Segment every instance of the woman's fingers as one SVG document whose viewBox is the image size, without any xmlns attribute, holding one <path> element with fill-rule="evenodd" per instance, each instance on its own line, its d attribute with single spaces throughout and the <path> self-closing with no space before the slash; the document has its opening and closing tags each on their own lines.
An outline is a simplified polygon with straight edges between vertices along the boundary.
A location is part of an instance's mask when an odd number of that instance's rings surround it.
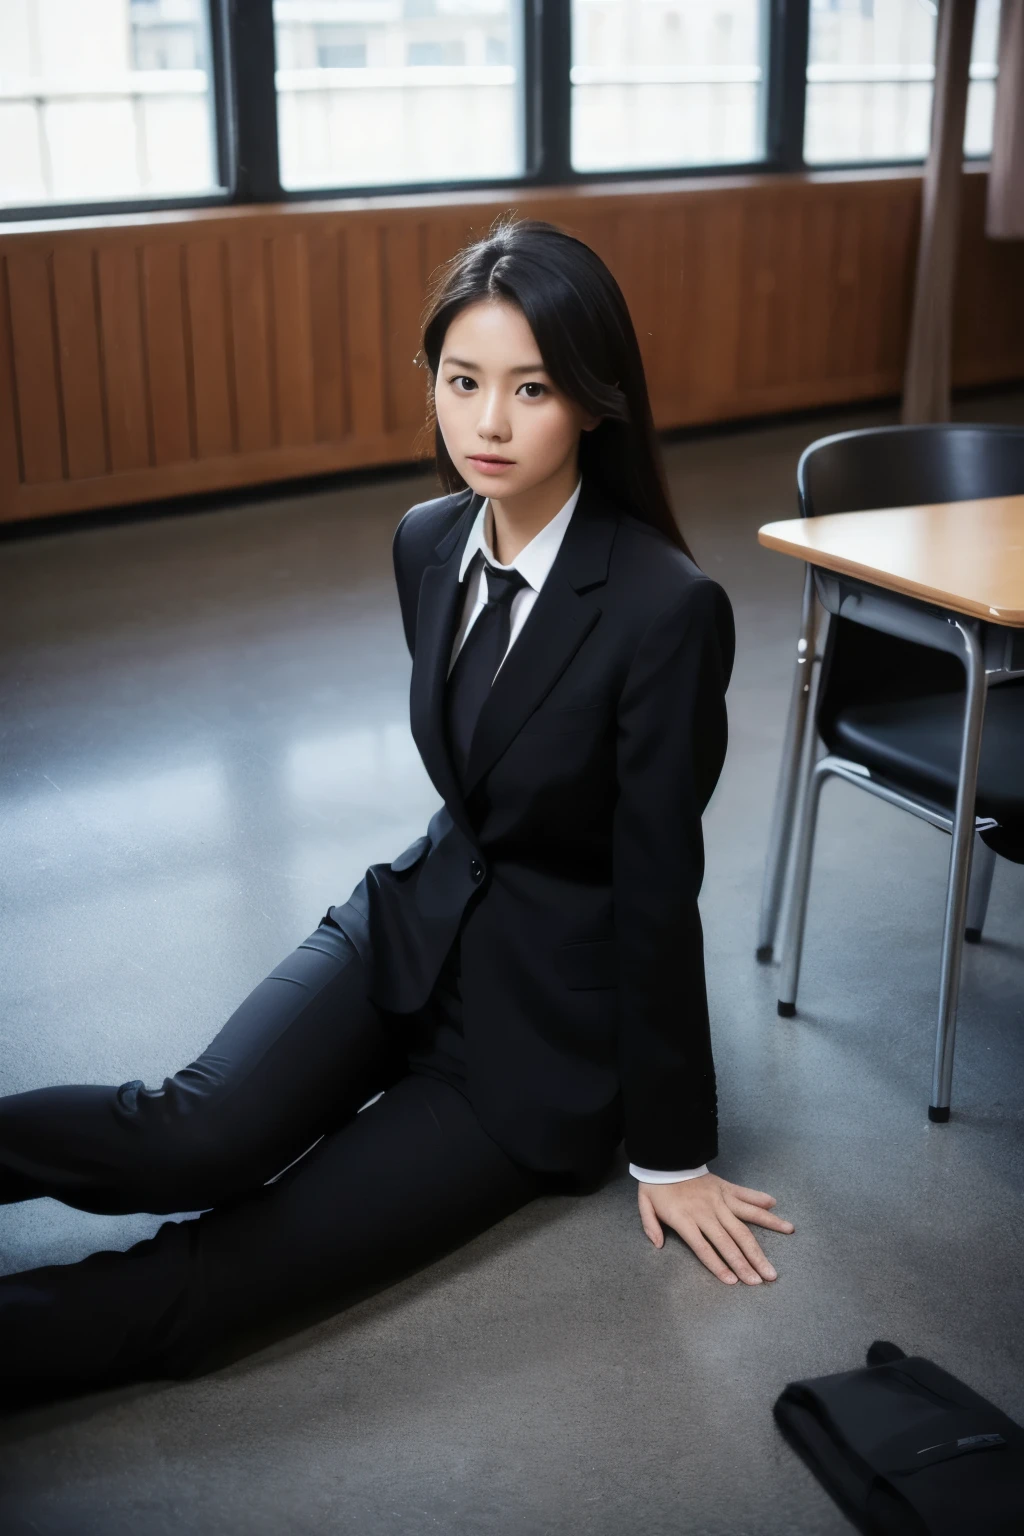
<svg viewBox="0 0 1024 1536">
<path fill-rule="evenodd" d="M 678 1234 L 701 1262 L 724 1283 L 735 1284 L 738 1278 L 693 1223 L 683 1221 L 677 1229 Z"/>
<path fill-rule="evenodd" d="M 638 1202 L 643 1230 L 655 1247 L 662 1248 L 664 1241 L 664 1236 L 662 1228 L 652 1203 L 645 1191 L 640 1189 Z"/>
<path fill-rule="evenodd" d="M 740 1198 L 750 1203 L 766 1208 L 772 1207 L 777 1203 L 775 1198 L 765 1192 L 755 1190 L 733 1184 L 727 1184 L 726 1188 L 730 1190 Z"/>
<path fill-rule="evenodd" d="M 711 1216 L 701 1228 L 704 1236 L 714 1248 L 731 1271 L 746 1284 L 761 1284 L 761 1277 L 721 1221 Z"/>
<path fill-rule="evenodd" d="M 793 1223 L 761 1208 L 740 1200 L 731 1201 L 729 1207 L 733 1213 L 744 1221 L 787 1234 L 795 1230 Z"/>
<path fill-rule="evenodd" d="M 749 1228 L 732 1213 L 728 1212 L 721 1218 L 726 1231 L 731 1235 L 749 1263 L 763 1280 L 774 1281 L 777 1277 L 776 1271 L 769 1261 Z"/>
</svg>

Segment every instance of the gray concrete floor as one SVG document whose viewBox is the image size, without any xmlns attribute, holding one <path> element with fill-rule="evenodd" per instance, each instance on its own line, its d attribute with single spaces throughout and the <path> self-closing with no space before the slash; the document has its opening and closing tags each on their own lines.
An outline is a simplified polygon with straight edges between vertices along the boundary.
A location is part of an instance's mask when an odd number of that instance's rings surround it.
<svg viewBox="0 0 1024 1536">
<path fill-rule="evenodd" d="M 757 1288 L 722 1286 L 673 1237 L 657 1252 L 643 1236 L 625 1162 L 595 1195 L 542 1198 L 449 1258 L 378 1295 L 194 1383 L 147 1384 L 26 1411 L 0 1426 L 0 1502 L 4 1531 L 66 1536 L 191 1533 L 591 1533 L 598 1535 L 833 1533 L 850 1528 L 775 1432 L 770 1405 L 787 1380 L 857 1366 L 879 1336 L 940 1361 L 1020 1419 L 1024 1414 L 1019 1201 L 1024 1083 L 1024 867 L 998 864 L 985 944 L 966 953 L 950 1124 L 927 1122 L 947 839 L 913 819 L 838 784 L 825 795 L 798 1018 L 776 1019 L 776 973 L 753 959 L 762 864 L 789 681 L 801 570 L 755 542 L 760 522 L 794 514 L 794 468 L 803 445 L 833 429 L 893 418 L 878 410 L 675 442 L 666 449 L 674 491 L 698 558 L 731 592 L 739 622 L 728 763 L 706 819 L 708 863 L 702 902 L 721 1100 L 721 1175 L 773 1191 L 797 1233 L 764 1238 L 780 1280 Z M 203 513 L 36 537 L 0 546 L 4 644 L 0 1092 L 59 1082 L 157 1081 L 196 1055 L 248 990 L 352 888 L 369 862 L 394 855 L 422 830 L 437 801 L 407 732 L 408 667 L 390 566 L 391 530 L 408 505 L 435 492 L 427 476 L 270 499 Z M 71 1260 L 152 1234 L 160 1217 L 103 1218 L 42 1200 L 0 1209 L 0 1271 Z M 960 418 L 1024 421 L 1024 395 L 1007 394 L 966 403 Z"/>
</svg>

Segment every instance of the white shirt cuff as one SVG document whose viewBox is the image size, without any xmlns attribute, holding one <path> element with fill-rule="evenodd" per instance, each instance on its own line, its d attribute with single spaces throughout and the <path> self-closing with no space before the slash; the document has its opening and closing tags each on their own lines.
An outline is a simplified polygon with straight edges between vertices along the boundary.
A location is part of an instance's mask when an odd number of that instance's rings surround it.
<svg viewBox="0 0 1024 1536">
<path fill-rule="evenodd" d="M 694 1169 L 687 1169 L 676 1171 L 668 1171 L 645 1169 L 630 1162 L 629 1171 L 634 1177 L 644 1182 L 659 1184 L 664 1184 L 684 1181 L 701 1176 L 709 1172 L 706 1164 Z"/>
</svg>

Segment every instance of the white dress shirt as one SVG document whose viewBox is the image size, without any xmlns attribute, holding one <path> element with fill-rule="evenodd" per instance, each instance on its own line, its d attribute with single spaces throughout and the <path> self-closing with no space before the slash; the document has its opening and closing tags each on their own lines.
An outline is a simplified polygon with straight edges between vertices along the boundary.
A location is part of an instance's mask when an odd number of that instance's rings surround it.
<svg viewBox="0 0 1024 1536">
<path fill-rule="evenodd" d="M 510 638 L 506 656 L 521 630 L 554 561 L 580 494 L 582 481 L 580 477 L 572 494 L 556 515 L 527 543 L 509 565 L 498 562 L 486 540 L 486 519 L 490 499 L 485 499 L 478 511 L 467 540 L 459 570 L 459 582 L 463 581 L 476 553 L 481 552 L 485 561 L 500 570 L 516 569 L 529 583 L 514 594 L 510 608 Z M 479 562 L 468 583 L 460 621 L 455 637 L 448 669 L 449 674 L 468 633 L 487 600 L 487 586 L 483 562 Z M 652 1183 L 671 1183 L 698 1177 L 708 1172 L 707 1166 L 675 1171 L 645 1169 L 631 1163 L 630 1171 L 637 1179 Z"/>
</svg>

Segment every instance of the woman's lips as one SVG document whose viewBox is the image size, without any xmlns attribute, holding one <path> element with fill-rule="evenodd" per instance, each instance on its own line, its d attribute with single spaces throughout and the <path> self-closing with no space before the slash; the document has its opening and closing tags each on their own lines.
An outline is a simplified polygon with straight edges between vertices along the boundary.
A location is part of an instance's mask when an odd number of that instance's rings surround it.
<svg viewBox="0 0 1024 1536">
<path fill-rule="evenodd" d="M 499 474 L 513 465 L 514 461 L 507 460 L 490 457 L 468 456 L 470 462 L 481 471 L 488 474 Z"/>
</svg>

